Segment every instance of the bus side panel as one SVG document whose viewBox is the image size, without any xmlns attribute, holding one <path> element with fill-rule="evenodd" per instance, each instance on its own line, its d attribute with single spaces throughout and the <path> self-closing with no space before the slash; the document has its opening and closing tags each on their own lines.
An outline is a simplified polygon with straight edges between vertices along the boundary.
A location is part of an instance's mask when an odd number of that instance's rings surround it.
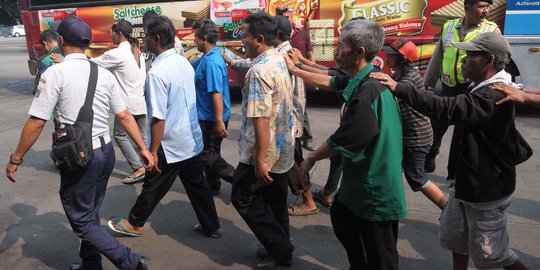
<svg viewBox="0 0 540 270">
<path fill-rule="evenodd" d="M 25 27 L 26 37 L 25 35 L 27 46 L 28 54 L 29 58 L 28 63 L 30 74 L 35 75 L 36 71 L 37 64 L 36 59 L 44 54 L 43 50 L 39 42 L 40 29 L 39 24 L 38 13 L 35 11 L 22 11 L 23 23 Z"/>
</svg>

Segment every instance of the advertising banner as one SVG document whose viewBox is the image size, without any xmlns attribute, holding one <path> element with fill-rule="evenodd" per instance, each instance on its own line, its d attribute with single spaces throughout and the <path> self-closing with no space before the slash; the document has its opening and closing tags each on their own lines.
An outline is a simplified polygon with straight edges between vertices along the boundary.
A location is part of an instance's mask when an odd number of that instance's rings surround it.
<svg viewBox="0 0 540 270">
<path fill-rule="evenodd" d="M 540 34 L 540 1 L 536 0 L 508 0 L 507 5 L 507 14 L 505 24 L 505 35 L 536 35 Z"/>
</svg>

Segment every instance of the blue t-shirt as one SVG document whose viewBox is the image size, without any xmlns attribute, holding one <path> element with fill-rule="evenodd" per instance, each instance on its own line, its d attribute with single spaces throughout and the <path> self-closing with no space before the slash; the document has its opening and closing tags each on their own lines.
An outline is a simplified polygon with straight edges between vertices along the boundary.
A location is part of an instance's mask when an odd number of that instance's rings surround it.
<svg viewBox="0 0 540 270">
<path fill-rule="evenodd" d="M 223 121 L 229 121 L 231 114 L 230 110 L 231 106 L 229 88 L 228 74 L 226 64 L 222 57 L 219 48 L 214 47 L 205 55 L 191 63 L 195 71 L 195 81 L 197 104 L 198 120 L 215 121 L 215 114 L 214 105 L 212 97 L 213 92 L 221 93 L 223 98 Z"/>
</svg>

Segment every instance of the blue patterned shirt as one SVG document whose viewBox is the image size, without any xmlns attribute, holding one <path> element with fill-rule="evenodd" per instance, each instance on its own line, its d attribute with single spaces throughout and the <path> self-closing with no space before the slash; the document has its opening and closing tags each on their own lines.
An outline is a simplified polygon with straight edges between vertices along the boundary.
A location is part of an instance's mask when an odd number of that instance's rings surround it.
<svg viewBox="0 0 540 270">
<path fill-rule="evenodd" d="M 282 55 L 275 49 L 270 49 L 256 57 L 246 75 L 242 92 L 243 97 L 242 104 L 242 126 L 239 141 L 239 148 L 240 162 L 251 165 L 255 165 L 255 137 L 254 118 L 267 117 L 270 121 L 270 141 L 266 156 L 265 162 L 271 173 L 284 173 L 290 170 L 294 161 L 294 115 L 292 105 L 292 85 L 289 73 Z"/>
</svg>

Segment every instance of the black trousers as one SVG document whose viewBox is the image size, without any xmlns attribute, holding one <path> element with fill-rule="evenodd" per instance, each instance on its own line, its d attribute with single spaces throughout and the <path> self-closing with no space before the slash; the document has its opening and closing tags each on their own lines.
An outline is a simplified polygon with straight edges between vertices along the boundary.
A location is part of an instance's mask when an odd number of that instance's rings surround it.
<svg viewBox="0 0 540 270">
<path fill-rule="evenodd" d="M 64 210 L 67 217 L 74 232 L 81 240 L 80 250 L 79 255 L 82 260 L 82 266 L 86 269 L 98 270 L 102 269 L 101 260 L 101 254 L 105 255 L 118 269 L 135 269 L 141 256 L 122 244 L 101 226 L 100 222 L 99 211 L 104 198 L 109 178 L 114 168 L 115 159 L 115 155 L 112 143 L 105 144 L 102 139 L 102 147 L 94 150 L 94 158 L 86 168 L 72 172 L 66 172 L 60 171 L 61 181 L 61 185 L 59 193 Z"/>
<path fill-rule="evenodd" d="M 346 250 L 350 265 L 350 270 L 397 270 L 398 266 L 399 258 L 397 250 L 398 228 L 398 220 L 390 221 L 374 222 L 361 219 L 349 210 L 343 203 L 336 199 L 332 205 L 330 214 L 333 227 L 335 234 Z"/>
<path fill-rule="evenodd" d="M 341 154 L 339 154 L 329 158 L 330 160 L 330 165 L 329 172 L 323 191 L 325 194 L 329 195 L 333 193 L 337 190 L 339 182 L 340 181 L 343 169 L 342 158 Z"/>
<path fill-rule="evenodd" d="M 146 222 L 159 202 L 167 193 L 178 176 L 182 182 L 198 219 L 204 231 L 213 232 L 219 228 L 220 226 L 212 194 L 204 177 L 203 172 L 203 165 L 201 161 L 200 155 L 179 162 L 168 164 L 167 163 L 163 150 L 160 145 L 158 152 L 158 166 L 161 170 L 161 174 L 149 171 L 146 173 L 142 190 L 130 212 L 128 219 L 130 223 L 135 226 L 142 227 Z"/>
<path fill-rule="evenodd" d="M 200 125 L 203 137 L 204 148 L 201 157 L 204 164 L 204 169 L 206 178 L 211 190 L 220 190 L 221 184 L 220 177 L 231 184 L 234 177 L 235 168 L 221 157 L 221 144 L 223 139 L 215 130 L 215 121 L 207 121 L 199 120 Z M 225 121 L 225 126 L 228 127 L 228 121 Z"/>
<path fill-rule="evenodd" d="M 270 255 L 277 257 L 282 257 L 290 255 L 293 249 L 290 239 L 289 230 L 289 218 L 287 208 L 287 193 L 288 173 L 278 174 L 270 173 L 270 177 L 274 180 L 272 184 L 268 185 L 261 185 L 255 177 L 254 171 L 254 167 L 243 163 L 239 163 L 236 170 L 231 197 L 231 201 L 238 212 Z"/>
<path fill-rule="evenodd" d="M 301 138 L 302 141 L 306 142 L 312 142 L 313 138 L 312 133 L 310 128 L 310 124 L 307 112 L 307 106 L 304 111 L 303 120 L 303 134 Z"/>
</svg>

